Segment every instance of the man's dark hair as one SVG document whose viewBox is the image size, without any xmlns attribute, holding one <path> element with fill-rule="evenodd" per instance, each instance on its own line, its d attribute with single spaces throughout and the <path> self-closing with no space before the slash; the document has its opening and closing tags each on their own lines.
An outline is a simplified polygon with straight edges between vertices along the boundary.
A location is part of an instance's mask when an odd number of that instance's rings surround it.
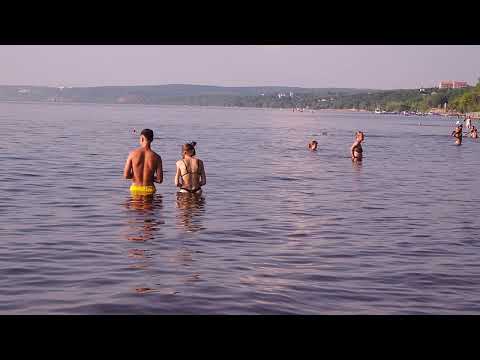
<svg viewBox="0 0 480 360">
<path fill-rule="evenodd" d="M 144 129 L 141 131 L 141 135 L 143 135 L 149 142 L 153 141 L 153 131 L 150 129 Z"/>
</svg>

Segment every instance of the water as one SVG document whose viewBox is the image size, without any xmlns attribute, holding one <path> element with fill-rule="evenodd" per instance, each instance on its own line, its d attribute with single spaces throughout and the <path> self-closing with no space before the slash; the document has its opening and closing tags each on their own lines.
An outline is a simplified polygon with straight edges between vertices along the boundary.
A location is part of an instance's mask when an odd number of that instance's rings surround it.
<svg viewBox="0 0 480 360">
<path fill-rule="evenodd" d="M 480 168 L 480 142 L 466 137 L 462 146 L 456 147 L 450 133 L 456 120 L 337 112 L 295 113 L 285 110 L 191 107 L 169 107 L 2 103 L 0 107 L 0 184 L 0 314 L 359 314 L 480 313 L 480 212 L 478 208 Z M 153 128 L 157 137 L 152 146 L 164 158 L 165 180 L 152 201 L 132 200 L 122 173 L 125 157 L 139 142 L 131 129 Z M 200 202 L 176 197 L 173 177 L 182 142 L 197 140 L 198 156 L 205 161 L 208 182 Z M 353 166 L 348 153 L 356 129 L 365 130 L 364 164 Z M 311 153 L 305 147 L 313 134 L 319 142 L 319 152 Z"/>
</svg>

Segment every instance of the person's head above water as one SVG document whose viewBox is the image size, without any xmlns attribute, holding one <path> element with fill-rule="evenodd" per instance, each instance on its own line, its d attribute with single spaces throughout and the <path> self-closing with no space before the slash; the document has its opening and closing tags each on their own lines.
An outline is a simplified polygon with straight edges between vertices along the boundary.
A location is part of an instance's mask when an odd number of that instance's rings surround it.
<svg viewBox="0 0 480 360">
<path fill-rule="evenodd" d="M 182 156 L 185 157 L 185 155 L 191 156 L 189 157 L 195 156 L 196 152 L 195 151 L 196 142 L 191 142 L 189 143 L 185 143 L 182 147 Z"/>
<path fill-rule="evenodd" d="M 316 150 L 318 146 L 318 142 L 316 140 L 312 140 L 308 145 L 308 148 L 312 150 Z"/>
<path fill-rule="evenodd" d="M 152 130 L 150 129 L 144 129 L 141 131 L 140 138 L 140 143 L 142 146 L 149 145 L 153 140 L 154 135 Z"/>
<path fill-rule="evenodd" d="M 355 134 L 355 138 L 360 141 L 363 141 L 365 137 L 363 132 L 361 131 L 357 131 Z"/>
</svg>

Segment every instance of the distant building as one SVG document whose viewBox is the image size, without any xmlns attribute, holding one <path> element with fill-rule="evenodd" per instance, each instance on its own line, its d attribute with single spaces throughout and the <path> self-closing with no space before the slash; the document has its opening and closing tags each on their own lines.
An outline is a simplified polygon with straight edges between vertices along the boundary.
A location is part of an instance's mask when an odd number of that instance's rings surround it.
<svg viewBox="0 0 480 360">
<path fill-rule="evenodd" d="M 289 96 L 292 97 L 293 97 L 294 93 L 293 92 L 289 92 Z"/>
<path fill-rule="evenodd" d="M 19 92 L 17 93 L 23 94 L 30 93 L 30 90 L 28 89 L 21 89 L 17 91 Z"/>
<path fill-rule="evenodd" d="M 440 82 L 438 87 L 441 89 L 446 88 L 450 88 L 454 89 L 459 88 L 463 88 L 468 87 L 468 83 L 463 81 L 453 81 L 450 80 L 446 81 L 442 81 Z"/>
</svg>

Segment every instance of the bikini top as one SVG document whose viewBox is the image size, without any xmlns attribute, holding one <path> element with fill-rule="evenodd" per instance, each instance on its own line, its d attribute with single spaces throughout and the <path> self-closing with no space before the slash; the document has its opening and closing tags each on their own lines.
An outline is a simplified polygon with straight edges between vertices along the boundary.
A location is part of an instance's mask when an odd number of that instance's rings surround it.
<svg viewBox="0 0 480 360">
<path fill-rule="evenodd" d="M 363 151 L 361 144 L 362 143 L 358 143 L 354 146 L 353 150 L 359 153 L 362 153 Z"/>
<path fill-rule="evenodd" d="M 186 163 L 182 158 L 182 162 L 184 163 L 185 168 L 187 172 L 183 174 L 181 174 L 181 176 L 182 178 L 187 175 L 189 174 L 193 174 L 195 173 L 199 175 L 200 175 L 199 169 L 198 167 L 196 172 L 191 172 L 188 168 Z"/>
</svg>

